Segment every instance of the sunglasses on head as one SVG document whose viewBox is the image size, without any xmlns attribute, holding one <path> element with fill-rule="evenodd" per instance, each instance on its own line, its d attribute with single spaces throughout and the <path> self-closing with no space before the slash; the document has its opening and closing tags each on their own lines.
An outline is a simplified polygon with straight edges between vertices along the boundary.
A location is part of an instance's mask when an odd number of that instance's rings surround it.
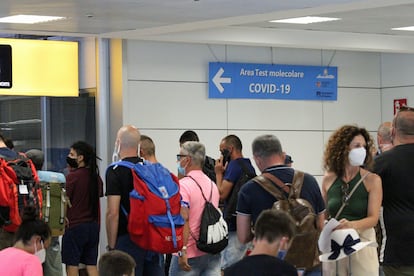
<svg viewBox="0 0 414 276">
<path fill-rule="evenodd" d="M 400 107 L 399 110 L 400 111 L 414 111 L 414 108 L 404 105 Z"/>
<path fill-rule="evenodd" d="M 343 204 L 348 205 L 349 195 L 349 183 L 343 183 L 341 187 L 341 188 L 343 194 L 342 199 Z"/>
</svg>

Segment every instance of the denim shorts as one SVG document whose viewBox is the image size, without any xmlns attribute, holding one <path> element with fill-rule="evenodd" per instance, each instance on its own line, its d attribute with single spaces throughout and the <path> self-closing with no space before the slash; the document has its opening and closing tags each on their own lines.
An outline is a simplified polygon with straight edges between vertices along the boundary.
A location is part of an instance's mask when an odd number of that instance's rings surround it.
<svg viewBox="0 0 414 276">
<path fill-rule="evenodd" d="M 99 236 L 99 226 L 97 222 L 86 222 L 88 223 L 83 223 L 70 228 L 66 229 L 64 234 L 62 238 L 62 263 L 72 266 L 77 266 L 81 263 L 88 265 L 96 265 L 97 263 L 98 252 Z"/>
<path fill-rule="evenodd" d="M 178 260 L 178 256 L 173 255 L 171 261 L 169 273 L 169 276 L 216 276 L 220 275 L 220 254 L 213 255 L 211 254 L 206 254 L 201 256 L 188 259 L 188 263 L 191 267 L 191 271 L 184 271 L 179 267 Z"/>
<path fill-rule="evenodd" d="M 223 270 L 228 267 L 240 260 L 245 256 L 248 245 L 249 244 L 244 244 L 240 243 L 237 237 L 237 232 L 229 232 L 229 241 L 227 246 L 221 253 L 221 269 Z"/>
</svg>

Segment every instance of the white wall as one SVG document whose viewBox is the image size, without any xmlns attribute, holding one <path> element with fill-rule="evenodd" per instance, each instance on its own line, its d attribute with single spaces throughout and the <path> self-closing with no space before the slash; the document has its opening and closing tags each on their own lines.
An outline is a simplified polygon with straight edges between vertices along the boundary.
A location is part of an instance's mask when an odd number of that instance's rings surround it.
<svg viewBox="0 0 414 276">
<path fill-rule="evenodd" d="M 79 39 L 79 43 L 79 88 L 82 89 L 92 88 L 96 88 L 97 85 L 96 81 L 97 77 L 96 66 L 96 45 L 94 37 L 87 37 Z"/>
<path fill-rule="evenodd" d="M 414 85 L 414 55 L 410 54 L 382 54 L 382 70 L 381 74 L 382 84 L 382 111 L 383 121 L 392 121 L 393 115 L 393 107 L 394 99 L 399 99 L 403 98 L 407 99 L 407 105 L 412 107 L 414 104 L 414 95 L 413 91 Z"/>
<path fill-rule="evenodd" d="M 293 157 L 295 167 L 315 175 L 319 181 L 323 173 L 322 166 L 322 157 L 325 143 L 332 131 L 344 124 L 357 124 L 366 128 L 374 135 L 381 120 L 381 54 L 339 51 L 300 50 L 296 49 L 256 47 L 148 42 L 128 40 L 124 51 L 128 81 L 123 93 L 123 123 L 136 125 L 145 134 L 153 138 L 156 145 L 156 153 L 159 161 L 175 173 L 176 169 L 175 155 L 179 151 L 178 140 L 182 132 L 188 129 L 195 130 L 207 149 L 207 154 L 215 158 L 219 156 L 219 141 L 228 134 L 237 134 L 241 139 L 244 147 L 243 152 L 246 157 L 251 157 L 251 142 L 258 135 L 269 133 L 275 134 L 281 140 L 284 150 Z M 273 100 L 223 99 L 208 99 L 208 63 L 216 61 L 228 62 L 294 64 L 299 65 L 330 65 L 338 67 L 338 100 L 334 102 Z"/>
</svg>

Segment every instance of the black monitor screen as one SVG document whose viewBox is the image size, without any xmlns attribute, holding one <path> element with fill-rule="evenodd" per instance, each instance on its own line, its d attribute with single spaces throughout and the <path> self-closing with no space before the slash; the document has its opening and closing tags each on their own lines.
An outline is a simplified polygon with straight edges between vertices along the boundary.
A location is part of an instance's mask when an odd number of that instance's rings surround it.
<svg viewBox="0 0 414 276">
<path fill-rule="evenodd" d="M 11 45 L 0 45 L 0 89 L 9 88 L 13 87 L 12 86 L 12 50 Z"/>
</svg>

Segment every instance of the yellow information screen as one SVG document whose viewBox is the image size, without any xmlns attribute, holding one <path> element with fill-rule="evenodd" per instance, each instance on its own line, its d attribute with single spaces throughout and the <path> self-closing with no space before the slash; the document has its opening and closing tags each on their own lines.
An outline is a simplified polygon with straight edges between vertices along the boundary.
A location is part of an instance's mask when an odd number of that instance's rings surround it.
<svg viewBox="0 0 414 276">
<path fill-rule="evenodd" d="M 78 96 L 79 87 L 78 78 L 78 42 L 38 40 L 12 39 L 0 39 L 0 45 L 10 45 L 11 49 L 11 82 L 9 86 L 6 85 L 0 86 L 0 95 L 41 96 Z M 1 68 L 7 68 L 7 65 L 1 65 Z M 0 49 L 9 47 L 2 46 Z M 5 62 L 0 59 L 0 63 Z"/>
</svg>

